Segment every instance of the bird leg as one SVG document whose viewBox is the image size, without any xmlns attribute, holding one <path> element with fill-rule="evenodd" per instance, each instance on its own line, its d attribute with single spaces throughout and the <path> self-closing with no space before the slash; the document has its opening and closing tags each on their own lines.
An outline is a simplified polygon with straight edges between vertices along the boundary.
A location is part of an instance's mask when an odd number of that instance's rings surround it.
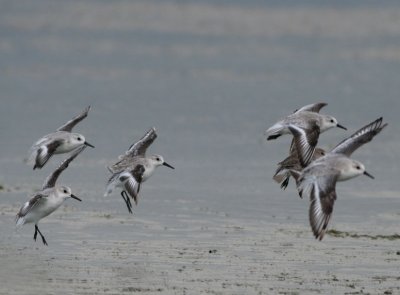
<svg viewBox="0 0 400 295">
<path fill-rule="evenodd" d="M 37 234 L 38 233 L 39 233 L 42 239 L 43 244 L 47 246 L 48 245 L 44 237 L 40 231 L 37 225 L 35 223 L 35 228 L 34 239 L 36 242 Z"/>
<path fill-rule="evenodd" d="M 121 195 L 125 202 L 127 206 L 129 213 L 133 214 L 132 209 L 132 205 L 128 194 L 124 191 L 123 192 L 122 190 Z"/>
</svg>

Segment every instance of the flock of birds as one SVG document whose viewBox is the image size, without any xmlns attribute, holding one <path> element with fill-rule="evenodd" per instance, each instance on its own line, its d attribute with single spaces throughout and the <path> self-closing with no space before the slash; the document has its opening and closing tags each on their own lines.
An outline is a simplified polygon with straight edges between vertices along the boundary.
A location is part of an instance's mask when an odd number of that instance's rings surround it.
<svg viewBox="0 0 400 295">
<path fill-rule="evenodd" d="M 365 169 L 363 164 L 350 158 L 351 154 L 361 146 L 368 142 L 386 126 L 380 118 L 366 125 L 341 142 L 329 152 L 317 147 L 319 134 L 334 127 L 338 127 L 346 130 L 334 117 L 318 113 L 327 103 L 317 103 L 302 107 L 276 123 L 266 131 L 267 140 L 272 140 L 286 134 L 292 135 L 293 139 L 289 151 L 289 156 L 278 164 L 278 168 L 272 179 L 281 184 L 281 188 L 285 189 L 288 185 L 290 177 L 294 177 L 300 197 L 307 195 L 310 199 L 309 220 L 314 235 L 317 239 L 322 240 L 330 220 L 336 198 L 336 182 L 350 179 L 363 174 L 373 178 Z M 43 244 L 47 246 L 47 241 L 38 226 L 39 221 L 53 212 L 68 198 L 81 199 L 74 195 L 69 187 L 56 185 L 57 180 L 60 175 L 77 156 L 88 146 L 94 148 L 92 144 L 88 143 L 83 135 L 71 132 L 74 126 L 88 116 L 90 105 L 78 115 L 60 127 L 54 132 L 40 138 L 30 149 L 30 161 L 33 165 L 33 170 L 43 168 L 52 156 L 56 154 L 71 153 L 69 157 L 61 163 L 59 167 L 46 178 L 41 190 L 36 192 L 21 208 L 16 216 L 17 228 L 30 222 L 35 224 L 34 240 L 36 241 L 38 232 L 41 237 Z M 154 172 L 156 167 L 163 165 L 174 170 L 174 167 L 165 162 L 162 156 L 158 155 L 146 156 L 146 151 L 157 137 L 155 128 L 151 128 L 140 140 L 131 145 L 124 155 L 120 155 L 116 163 L 108 167 L 111 174 L 106 187 L 105 196 L 109 195 L 115 188 L 121 188 L 121 195 L 124 200 L 129 212 L 132 213 L 131 197 L 136 205 L 142 182 L 146 181 Z"/>
<path fill-rule="evenodd" d="M 327 103 L 317 103 L 304 106 L 275 124 L 266 131 L 267 140 L 273 140 L 285 134 L 291 134 L 293 138 L 289 151 L 289 156 L 278 164 L 278 168 L 273 179 L 279 183 L 283 189 L 287 187 L 291 176 L 295 179 L 298 192 L 301 198 L 305 195 L 310 198 L 309 221 L 314 237 L 322 241 L 332 214 L 334 203 L 337 197 L 336 190 L 336 182 L 348 180 L 363 174 L 371 178 L 375 178 L 367 172 L 363 164 L 350 158 L 354 151 L 374 138 L 387 124 L 382 122 L 382 116 L 361 128 L 338 144 L 330 152 L 317 147 L 319 134 L 334 127 L 348 130 L 338 123 L 334 117 L 318 113 Z"/>
</svg>

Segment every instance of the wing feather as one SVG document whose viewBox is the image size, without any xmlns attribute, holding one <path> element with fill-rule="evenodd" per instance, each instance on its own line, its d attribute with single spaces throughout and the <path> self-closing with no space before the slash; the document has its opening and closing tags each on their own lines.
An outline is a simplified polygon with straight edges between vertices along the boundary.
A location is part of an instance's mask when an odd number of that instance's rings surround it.
<svg viewBox="0 0 400 295">
<path fill-rule="evenodd" d="M 73 161 L 86 147 L 85 144 L 74 151 L 70 157 L 63 161 L 57 169 L 51 174 L 47 177 L 43 185 L 42 189 L 50 188 L 55 186 L 57 180 L 61 173 L 68 167 L 69 163 Z"/>
<path fill-rule="evenodd" d="M 84 119 L 85 118 L 86 118 L 91 107 L 89 106 L 88 106 L 78 115 L 73 118 L 63 125 L 58 128 L 57 131 L 62 131 L 71 132 L 74 126 Z"/>
<path fill-rule="evenodd" d="M 345 139 L 341 142 L 333 149 L 332 149 L 331 153 L 336 153 L 343 154 L 349 156 L 357 149 L 366 143 L 370 142 L 376 135 L 380 133 L 382 129 L 389 125 L 386 123 L 382 125 L 382 117 L 381 117 L 361 128 L 349 137 Z"/>
</svg>

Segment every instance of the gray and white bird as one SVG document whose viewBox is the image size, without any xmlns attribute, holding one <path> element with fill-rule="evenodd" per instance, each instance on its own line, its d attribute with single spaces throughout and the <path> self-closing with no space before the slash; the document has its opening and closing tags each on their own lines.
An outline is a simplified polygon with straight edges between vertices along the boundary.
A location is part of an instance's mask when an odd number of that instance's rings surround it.
<svg viewBox="0 0 400 295">
<path fill-rule="evenodd" d="M 307 153 L 301 154 L 299 158 L 302 165 L 305 166 L 309 163 L 313 156 L 318 140 L 320 133 L 335 127 L 341 128 L 347 130 L 346 128 L 338 123 L 337 119 L 331 116 L 318 113 L 321 109 L 328 104 L 326 103 L 317 103 L 313 104 L 307 105 L 297 110 L 293 113 L 280 120 L 264 132 L 267 136 L 267 140 L 272 140 L 286 134 L 292 134 L 288 126 L 296 126 L 303 134 L 302 140 L 304 140 L 304 146 L 307 147 Z M 291 151 L 293 147 L 293 142 L 290 149 Z"/>
<path fill-rule="evenodd" d="M 46 179 L 41 190 L 35 193 L 20 209 L 16 216 L 16 224 L 18 228 L 25 224 L 30 223 L 35 223 L 35 228 L 34 239 L 36 242 L 37 234 L 38 232 L 42 239 L 43 245 L 48 245 L 43 235 L 38 228 L 39 221 L 53 212 L 60 207 L 63 202 L 68 198 L 73 198 L 79 201 L 82 201 L 77 196 L 73 195 L 69 187 L 65 186 L 56 185 L 56 182 L 61 173 L 68 167 L 69 163 L 77 157 L 87 146 L 82 146 L 75 150 L 70 157 L 63 161 L 59 167 L 51 174 Z"/>
<path fill-rule="evenodd" d="M 306 195 L 310 197 L 309 219 L 312 230 L 315 237 L 320 240 L 323 238 L 333 211 L 334 203 L 337 197 L 336 190 L 336 182 L 348 180 L 363 174 L 372 178 L 374 177 L 366 171 L 364 165 L 358 161 L 349 158 L 354 151 L 366 143 L 369 142 L 387 126 L 387 123 L 382 124 L 382 117 L 366 125 L 344 140 L 324 156 L 312 162 L 300 172 L 295 170 L 290 170 L 291 174 L 296 180 L 297 187 L 300 197 Z M 288 127 L 293 132 L 296 148 L 301 154 L 302 144 L 301 137 L 305 136 L 296 128 Z"/>
<path fill-rule="evenodd" d="M 84 145 L 94 148 L 94 146 L 87 142 L 84 136 L 78 133 L 73 133 L 71 132 L 74 126 L 87 117 L 90 107 L 89 105 L 78 115 L 57 129 L 56 132 L 51 133 L 44 136 L 34 143 L 29 152 L 30 152 L 29 163 L 34 163 L 33 169 L 35 170 L 36 168 L 41 169 L 48 161 L 54 154 L 61 154 L 70 152 Z"/>
<path fill-rule="evenodd" d="M 146 150 L 153 142 L 157 136 L 155 128 L 151 128 L 140 140 L 133 144 L 131 146 L 125 154 L 120 156 L 118 162 L 108 167 L 109 171 L 113 174 L 108 181 L 104 196 L 107 196 L 117 187 L 122 189 L 121 195 L 125 202 L 130 213 L 132 213 L 132 206 L 129 197 L 133 198 L 136 205 L 138 201 L 138 196 L 142 182 L 146 181 L 154 172 L 156 168 L 163 165 L 173 169 L 175 168 L 165 162 L 162 156 L 158 155 L 146 156 Z"/>
</svg>

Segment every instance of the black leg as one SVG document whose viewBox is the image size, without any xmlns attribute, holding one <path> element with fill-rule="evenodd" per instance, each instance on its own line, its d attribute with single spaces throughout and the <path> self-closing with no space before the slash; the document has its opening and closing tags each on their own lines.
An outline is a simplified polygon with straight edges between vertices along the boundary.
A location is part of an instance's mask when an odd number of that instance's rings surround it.
<svg viewBox="0 0 400 295">
<path fill-rule="evenodd" d="M 37 227 L 35 224 L 35 230 L 34 237 L 33 237 L 36 242 L 37 234 Z"/>
<path fill-rule="evenodd" d="M 123 192 L 122 190 L 121 195 L 125 202 L 128 209 L 129 213 L 133 214 L 132 209 L 132 205 L 128 194 L 124 191 Z"/>
<path fill-rule="evenodd" d="M 35 225 L 35 234 L 34 238 L 36 242 L 36 236 L 37 232 L 39 233 L 42 239 L 43 244 L 47 246 L 48 245 L 44 237 L 40 231 L 37 225 Z"/>
</svg>

